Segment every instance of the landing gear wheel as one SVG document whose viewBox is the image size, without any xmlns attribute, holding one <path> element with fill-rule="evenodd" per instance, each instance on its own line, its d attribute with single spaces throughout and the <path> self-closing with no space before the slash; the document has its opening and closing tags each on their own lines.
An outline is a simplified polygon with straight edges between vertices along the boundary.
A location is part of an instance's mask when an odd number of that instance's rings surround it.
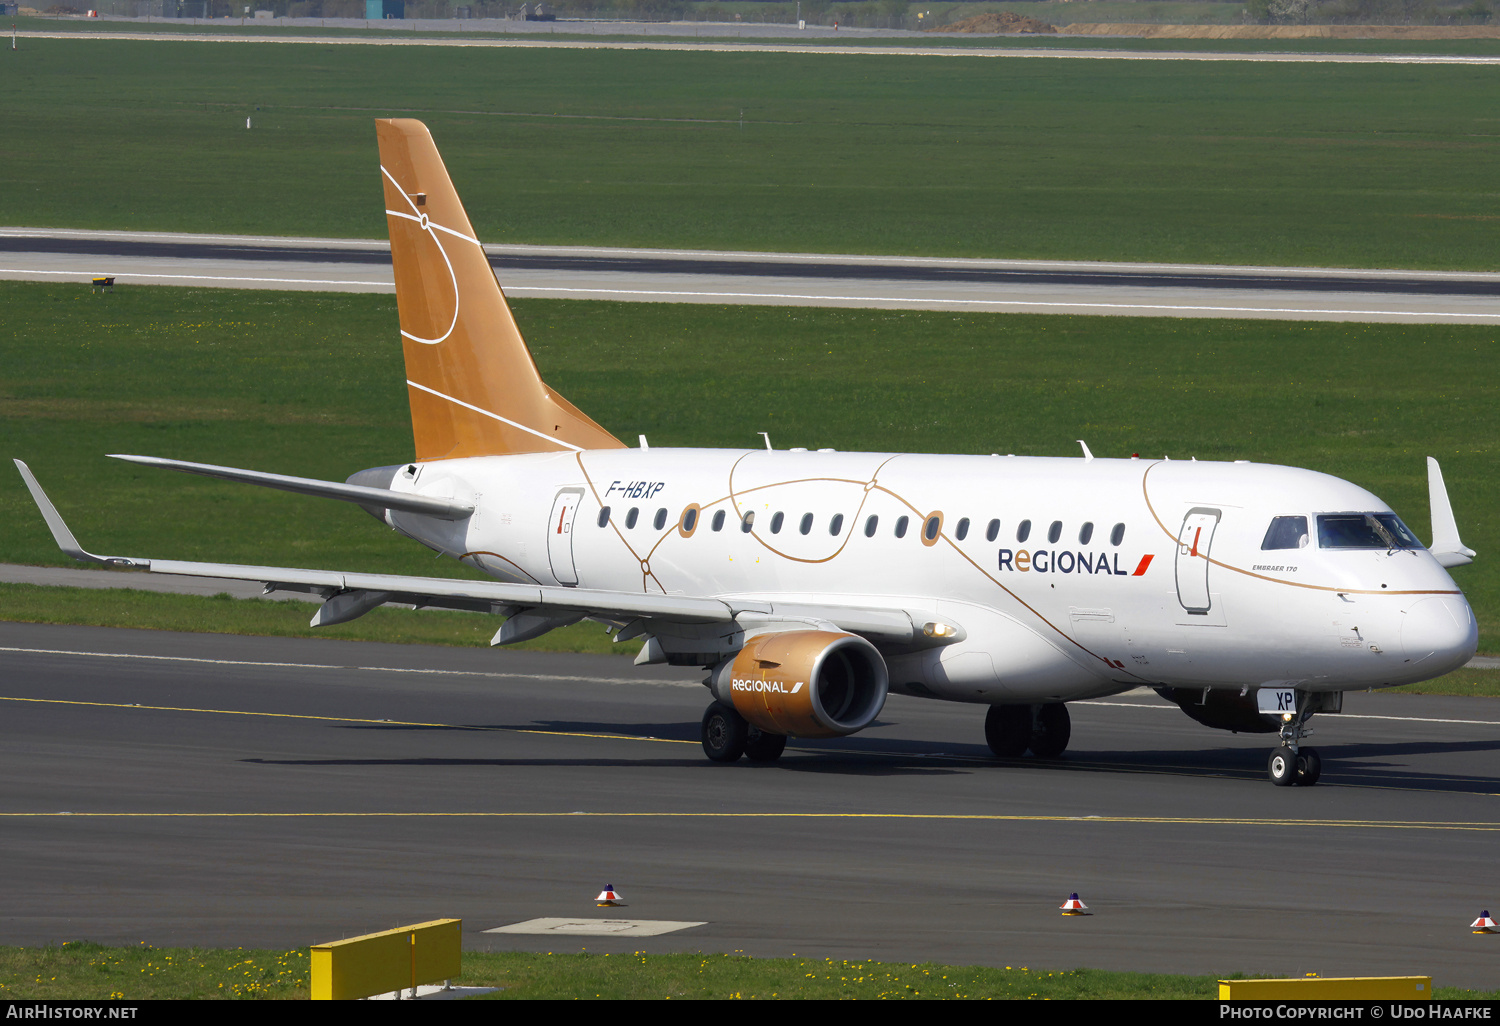
<svg viewBox="0 0 1500 1026">
<path fill-rule="evenodd" d="M 1317 751 L 1312 748 L 1301 748 L 1296 759 L 1296 783 L 1300 786 L 1312 786 L 1316 784 L 1321 774 L 1321 759 Z"/>
<path fill-rule="evenodd" d="M 1040 706 L 1034 715 L 1029 738 L 1029 747 L 1033 754 L 1040 758 L 1056 758 L 1067 748 L 1071 733 L 1070 716 L 1064 703 L 1049 703 Z"/>
<path fill-rule="evenodd" d="M 994 754 L 1002 758 L 1014 758 L 1023 755 L 1031 741 L 1033 717 L 1029 705 L 996 705 L 990 707 L 986 717 L 985 728 L 986 741 Z"/>
<path fill-rule="evenodd" d="M 750 725 L 744 751 L 745 756 L 753 763 L 768 764 L 777 761 L 782 755 L 788 740 L 786 736 L 763 731 L 756 727 Z"/>
<path fill-rule="evenodd" d="M 710 760 L 723 763 L 731 763 L 738 760 L 745 751 L 748 738 L 749 725 L 735 709 L 716 700 L 707 708 L 702 721 L 702 745 Z"/>
<path fill-rule="evenodd" d="M 1297 782 L 1297 764 L 1298 758 L 1289 748 L 1280 747 L 1271 751 L 1267 764 L 1269 779 L 1277 786 L 1290 786 Z"/>
</svg>

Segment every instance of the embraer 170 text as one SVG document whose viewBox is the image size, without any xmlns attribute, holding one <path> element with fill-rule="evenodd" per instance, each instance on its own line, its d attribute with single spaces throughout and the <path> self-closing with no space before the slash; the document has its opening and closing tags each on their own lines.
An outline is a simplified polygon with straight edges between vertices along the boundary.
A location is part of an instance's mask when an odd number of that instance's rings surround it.
<svg viewBox="0 0 1500 1026">
<path fill-rule="evenodd" d="M 1477 650 L 1477 621 L 1446 568 L 1468 562 L 1437 463 L 1428 459 L 1434 542 L 1425 548 L 1387 505 L 1364 489 L 1318 472 L 1271 465 L 1135 459 L 1055 458 L 784 451 L 628 448 L 542 382 L 425 125 L 402 119 L 376 122 L 415 444 L 412 462 L 357 472 L 345 484 L 148 457 L 120 459 L 356 503 L 392 528 L 493 578 L 472 581 L 100 556 L 83 551 L 24 464 L 16 462 L 61 548 L 76 558 L 164 573 L 242 579 L 322 597 L 313 625 L 346 622 L 386 602 L 474 610 L 505 616 L 493 644 L 519 642 L 586 618 L 616 630 L 616 639 L 645 638 L 638 662 L 703 667 L 713 699 L 702 721 L 702 743 L 710 759 L 775 761 L 789 738 L 850 735 L 874 721 L 890 692 L 989 706 L 984 733 L 995 755 L 1057 757 L 1070 740 L 1069 702 L 1149 686 L 1209 727 L 1281 734 L 1268 766 L 1275 784 L 1314 784 L 1322 764 L 1303 740 L 1314 712 L 1339 712 L 1343 691 L 1427 680 L 1463 666 Z"/>
</svg>

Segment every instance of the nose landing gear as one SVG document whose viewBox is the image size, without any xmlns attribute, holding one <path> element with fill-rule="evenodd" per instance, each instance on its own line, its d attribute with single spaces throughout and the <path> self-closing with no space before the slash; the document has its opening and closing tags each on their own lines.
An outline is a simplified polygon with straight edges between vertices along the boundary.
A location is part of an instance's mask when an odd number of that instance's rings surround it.
<svg viewBox="0 0 1500 1026">
<path fill-rule="evenodd" d="M 1296 712 L 1284 714 L 1280 730 L 1281 746 L 1270 753 L 1267 765 L 1269 779 L 1276 786 L 1314 786 L 1321 775 L 1321 759 L 1315 748 L 1300 746 L 1301 739 L 1313 732 L 1306 724 L 1313 713 L 1311 696 L 1298 691 Z"/>
</svg>

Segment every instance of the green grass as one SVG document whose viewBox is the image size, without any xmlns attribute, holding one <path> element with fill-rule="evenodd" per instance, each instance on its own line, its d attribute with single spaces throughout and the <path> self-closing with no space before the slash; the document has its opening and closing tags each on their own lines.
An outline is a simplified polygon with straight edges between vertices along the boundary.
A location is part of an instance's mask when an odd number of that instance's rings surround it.
<svg viewBox="0 0 1500 1026">
<path fill-rule="evenodd" d="M 1248 459 L 1320 469 L 1363 485 L 1388 501 L 1423 538 L 1429 531 L 1424 456 L 1440 457 L 1465 542 L 1481 553 L 1475 564 L 1454 571 L 1480 618 L 1482 651 L 1500 652 L 1500 477 L 1494 472 L 1500 422 L 1492 369 L 1500 358 L 1495 329 L 1484 327 L 1087 317 L 525 300 L 513 304 L 547 381 L 622 439 L 646 433 L 654 445 L 754 446 L 765 429 L 776 445 L 886 451 L 1077 455 L 1076 438 L 1086 438 L 1095 454 Z M 125 464 L 103 458 L 109 452 L 141 453 L 339 480 L 356 470 L 409 459 L 411 440 L 392 296 L 123 287 L 110 296 L 92 295 L 86 286 L 0 282 L 0 456 L 27 459 L 86 547 L 109 554 L 455 576 L 470 572 L 392 533 L 353 506 Z M 16 474 L 0 472 L 0 562 L 65 564 Z"/>
<path fill-rule="evenodd" d="M 481 236 L 485 241 L 701 248 L 1388 267 L 1494 268 L 1500 192 L 1488 170 L 1500 155 L 1499 80 L 1488 67 L 1394 65 L 1028 60 L 551 50 L 495 50 L 32 39 L 7 58 L 6 187 L 0 191 L 0 224 L 379 237 L 385 232 L 371 118 L 399 113 L 428 120 Z"/>
<path fill-rule="evenodd" d="M 1466 668 L 1436 679 L 1389 690 L 1393 693 L 1451 695 L 1475 697 L 1500 697 L 1500 670 L 1471 669 Z"/>
<path fill-rule="evenodd" d="M 1082 969 L 1055 971 L 1025 967 L 984 967 L 807 958 L 753 958 L 735 954 L 706 954 L 465 952 L 458 986 L 504 988 L 489 999 L 847 999 L 1186 999 L 1209 1000 L 1217 997 L 1217 977 L 1132 973 Z M 304 999 L 309 996 L 310 972 L 308 950 L 106 947 L 85 941 L 37 948 L 0 948 L 0 1000 Z M 1493 1000 L 1500 992 L 1479 992 L 1435 985 L 1435 999 Z"/>
</svg>

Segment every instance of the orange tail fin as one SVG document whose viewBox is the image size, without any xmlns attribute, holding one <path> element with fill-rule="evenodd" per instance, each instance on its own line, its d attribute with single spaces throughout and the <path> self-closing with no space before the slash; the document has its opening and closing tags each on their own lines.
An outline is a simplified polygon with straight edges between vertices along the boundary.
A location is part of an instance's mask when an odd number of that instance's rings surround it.
<svg viewBox="0 0 1500 1026">
<path fill-rule="evenodd" d="M 540 377 L 426 126 L 412 119 L 380 119 L 376 124 L 417 461 L 488 455 L 624 447 L 622 443 L 549 388 Z"/>
</svg>

